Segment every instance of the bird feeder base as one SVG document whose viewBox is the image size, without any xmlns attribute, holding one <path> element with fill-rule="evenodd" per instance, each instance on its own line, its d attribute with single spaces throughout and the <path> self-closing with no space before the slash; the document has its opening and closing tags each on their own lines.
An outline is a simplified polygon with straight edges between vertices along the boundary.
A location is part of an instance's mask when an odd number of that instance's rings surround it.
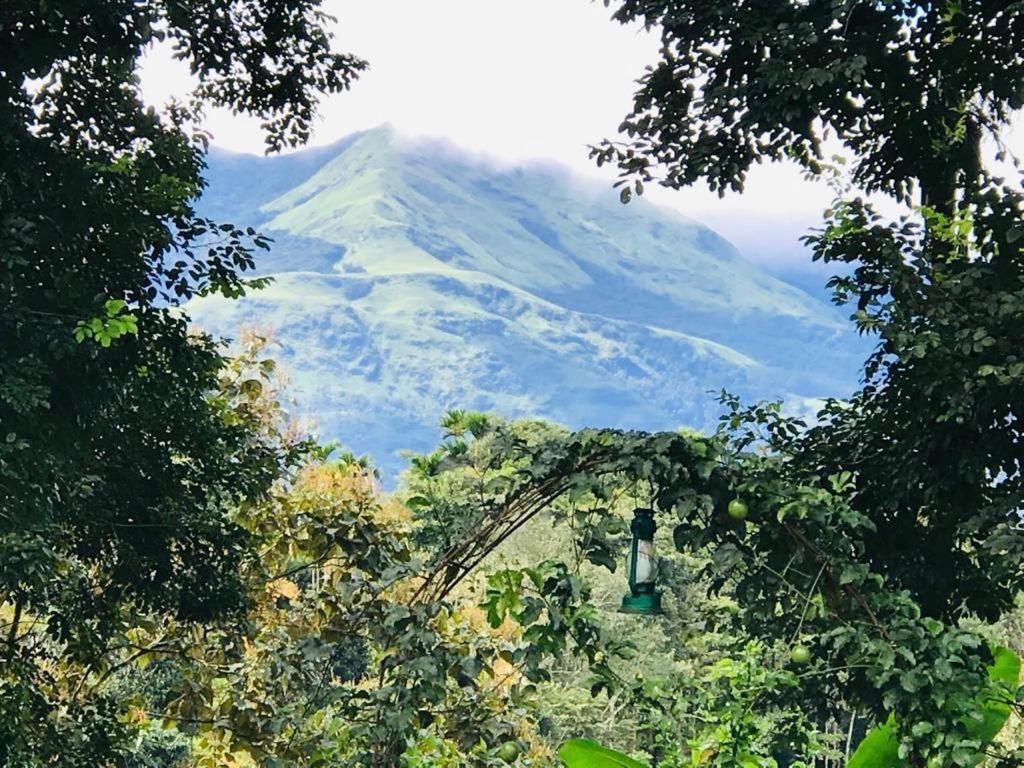
<svg viewBox="0 0 1024 768">
<path fill-rule="evenodd" d="M 664 613 L 661 604 L 661 596 L 660 592 L 654 592 L 643 594 L 628 594 L 623 597 L 620 609 L 620 613 L 646 615 L 660 615 Z"/>
</svg>

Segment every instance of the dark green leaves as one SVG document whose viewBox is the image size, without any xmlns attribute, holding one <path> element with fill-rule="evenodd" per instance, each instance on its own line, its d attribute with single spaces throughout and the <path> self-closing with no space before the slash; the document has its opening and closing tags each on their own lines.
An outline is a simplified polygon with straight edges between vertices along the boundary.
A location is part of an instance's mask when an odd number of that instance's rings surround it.
<svg viewBox="0 0 1024 768">
<path fill-rule="evenodd" d="M 0 240 L 0 434 L 16 438 L 0 444 L 0 606 L 7 617 L 19 605 L 10 650 L 22 663 L 0 670 L 0 699 L 9 731 L 0 735 L 3 763 L 107 765 L 115 761 L 128 727 L 118 714 L 124 703 L 93 695 L 91 675 L 104 668 L 108 647 L 122 647 L 133 616 L 149 613 L 200 622 L 243 611 L 244 593 L 238 571 L 251 546 L 246 533 L 230 516 L 233 509 L 261 500 L 297 452 L 261 420 L 259 373 L 229 392 L 221 387 L 225 361 L 217 341 L 191 330 L 179 306 L 198 294 L 215 293 L 234 298 L 267 281 L 244 279 L 268 239 L 251 230 L 199 218 L 193 207 L 202 190 L 206 137 L 196 129 L 202 104 L 226 105 L 267 119 L 269 147 L 293 144 L 307 137 L 318 92 L 343 90 L 364 65 L 354 57 L 333 53 L 318 3 L 302 0 L 279 2 L 72 0 L 65 2 L 8 2 L 0 12 Z M 167 39 L 201 82 L 191 109 L 182 103 L 160 112 L 142 103 L 136 67 L 155 39 Z"/>
<path fill-rule="evenodd" d="M 994 663 L 988 667 L 989 685 L 982 691 L 965 691 L 958 693 L 969 702 L 964 724 L 968 740 L 958 743 L 948 738 L 929 721 L 918 721 L 910 729 L 910 734 L 922 747 L 922 753 L 937 755 L 944 765 L 950 763 L 966 767 L 975 765 L 984 759 L 983 751 L 1001 730 L 1009 718 L 1013 693 L 1019 681 L 1021 664 L 1016 654 L 1005 648 L 993 649 Z M 849 762 L 849 768 L 900 768 L 906 765 L 905 751 L 901 746 L 894 718 L 890 716 L 886 723 L 871 730 L 858 746 Z"/>
<path fill-rule="evenodd" d="M 632 109 L 620 129 L 629 138 L 623 143 L 606 142 L 592 152 L 598 163 L 616 162 L 625 178 L 654 179 L 675 188 L 705 181 L 714 191 L 741 190 L 750 167 L 766 160 L 792 159 L 811 172 L 820 173 L 824 163 L 822 128 L 838 138 L 852 154 L 851 174 L 857 186 L 907 199 L 915 190 L 924 189 L 932 203 L 949 201 L 948 179 L 961 167 L 974 174 L 970 159 L 982 130 L 1005 125 L 1010 109 L 1017 108 L 1024 65 L 1018 52 L 1024 13 L 1018 4 L 970 5 L 949 16 L 943 3 L 908 11 L 903 3 L 810 3 L 782 0 L 752 5 L 719 0 L 680 3 L 663 0 L 617 0 L 615 18 L 622 23 L 639 22 L 657 31 L 663 45 L 658 59 L 640 79 Z"/>
</svg>

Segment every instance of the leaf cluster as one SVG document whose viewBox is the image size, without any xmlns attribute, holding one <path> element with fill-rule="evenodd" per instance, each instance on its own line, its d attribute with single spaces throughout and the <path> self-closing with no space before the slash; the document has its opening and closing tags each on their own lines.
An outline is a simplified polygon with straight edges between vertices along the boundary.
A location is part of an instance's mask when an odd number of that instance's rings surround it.
<svg viewBox="0 0 1024 768">
<path fill-rule="evenodd" d="M 238 570 L 249 549 L 249 533 L 231 518 L 230 510 L 263 498 L 294 456 L 293 448 L 261 433 L 263 423 L 248 409 L 253 392 L 218 392 L 225 359 L 219 342 L 191 330 L 179 306 L 198 294 L 216 292 L 232 298 L 262 284 L 242 276 L 269 241 L 254 231 L 197 217 L 193 206 L 202 190 L 206 137 L 198 128 L 204 106 L 222 106 L 264 118 L 270 150 L 305 140 L 320 92 L 343 90 L 366 65 L 352 56 L 331 52 L 327 18 L 311 0 L 241 3 L 224 0 L 13 0 L 0 6 L 0 275 L 0 652 L 0 762 L 16 765 L 106 765 L 123 750 L 126 728 L 116 720 L 117 705 L 92 691 L 138 613 L 200 622 L 245 611 L 246 594 Z M 199 81 L 189 101 L 158 110 L 144 104 L 137 75 L 142 57 L 157 43 L 168 45 Z"/>
</svg>

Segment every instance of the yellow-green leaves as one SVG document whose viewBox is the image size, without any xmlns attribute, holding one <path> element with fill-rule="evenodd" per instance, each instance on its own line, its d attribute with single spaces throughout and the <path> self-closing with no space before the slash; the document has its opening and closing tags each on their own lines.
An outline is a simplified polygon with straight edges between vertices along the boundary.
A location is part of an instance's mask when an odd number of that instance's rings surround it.
<svg viewBox="0 0 1024 768">
<path fill-rule="evenodd" d="M 559 750 L 559 755 L 568 768 L 648 768 L 645 765 L 619 752 L 604 747 L 589 739 L 574 739 L 565 743 Z"/>
<path fill-rule="evenodd" d="M 122 336 L 129 334 L 133 335 L 137 334 L 137 319 L 135 315 L 126 311 L 126 302 L 118 299 L 110 299 L 104 303 L 104 314 L 85 321 L 79 321 L 75 328 L 74 334 L 76 341 L 80 343 L 87 339 L 92 339 L 105 348 L 110 347 L 112 341 Z"/>
</svg>

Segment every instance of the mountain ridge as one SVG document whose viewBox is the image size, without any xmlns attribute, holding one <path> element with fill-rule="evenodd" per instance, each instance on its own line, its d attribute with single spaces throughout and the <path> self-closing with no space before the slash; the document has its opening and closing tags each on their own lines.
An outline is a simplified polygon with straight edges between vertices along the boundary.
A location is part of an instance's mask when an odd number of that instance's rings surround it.
<svg viewBox="0 0 1024 768">
<path fill-rule="evenodd" d="M 750 265 L 726 240 L 699 223 L 640 201 L 623 207 L 612 190 L 592 187 L 549 166 L 500 168 L 430 142 L 401 142 L 386 128 L 350 136 L 334 145 L 274 159 L 211 152 L 208 190 L 201 203 L 206 215 L 257 227 L 277 240 L 258 270 L 278 280 L 271 288 L 235 303 L 208 298 L 192 303 L 190 312 L 201 327 L 231 337 L 245 321 L 277 327 L 283 361 L 292 372 L 300 410 L 317 418 L 323 435 L 375 455 L 387 475 L 398 470 L 397 449 L 427 450 L 437 438 L 437 421 L 447 407 L 496 410 L 510 416 L 538 415 L 574 426 L 589 424 L 659 428 L 712 426 L 718 406 L 708 392 L 727 387 L 746 397 L 786 397 L 793 406 L 851 391 L 862 350 L 832 307 Z"/>
</svg>

